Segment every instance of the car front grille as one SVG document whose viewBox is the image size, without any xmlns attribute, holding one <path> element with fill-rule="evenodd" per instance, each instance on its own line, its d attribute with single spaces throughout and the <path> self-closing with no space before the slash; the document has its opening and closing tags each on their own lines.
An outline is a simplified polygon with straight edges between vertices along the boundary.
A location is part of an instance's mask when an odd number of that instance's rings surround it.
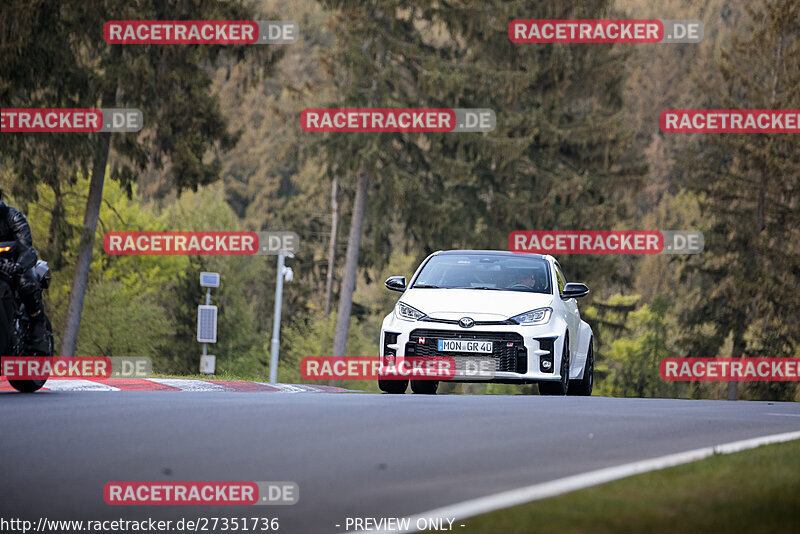
<svg viewBox="0 0 800 534">
<path fill-rule="evenodd" d="M 518 323 L 510 319 L 499 321 L 474 321 L 474 326 L 491 325 L 517 325 Z M 450 319 L 441 319 L 433 318 L 426 316 L 419 319 L 419 321 L 424 322 L 432 322 L 437 323 L 458 325 L 460 320 Z"/>
<path fill-rule="evenodd" d="M 496 371 L 523 373 L 527 373 L 527 353 L 522 336 L 512 332 L 501 332 L 453 331 L 426 329 L 416 329 L 411 332 L 409 340 L 405 347 L 405 355 L 410 356 L 448 356 L 456 358 L 463 357 L 489 356 L 472 353 L 441 352 L 437 351 L 437 340 L 442 339 L 477 340 L 493 342 L 493 351 L 491 355 L 494 359 L 496 364 Z M 420 343 L 420 339 L 424 339 L 424 343 Z"/>
</svg>

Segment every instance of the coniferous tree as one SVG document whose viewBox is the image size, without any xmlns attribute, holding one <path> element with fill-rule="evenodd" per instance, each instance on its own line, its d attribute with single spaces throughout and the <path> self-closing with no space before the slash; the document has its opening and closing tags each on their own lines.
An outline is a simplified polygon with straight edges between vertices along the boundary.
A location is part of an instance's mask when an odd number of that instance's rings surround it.
<svg viewBox="0 0 800 534">
<path fill-rule="evenodd" d="M 747 357 L 796 356 L 800 332 L 794 319 L 800 312 L 800 302 L 793 293 L 800 284 L 800 156 L 794 134 L 705 134 L 698 137 L 695 147 L 686 159 L 690 163 L 684 170 L 687 188 L 702 195 L 702 206 L 711 223 L 711 231 L 705 237 L 705 252 L 692 260 L 693 267 L 706 284 L 696 303 L 684 316 L 691 353 L 703 356 L 716 356 L 727 340 L 732 352 L 720 356 Z M 703 86 L 706 97 L 703 107 L 722 109 L 800 109 L 800 97 L 797 88 L 800 83 L 800 5 L 776 0 L 763 0 L 746 8 L 751 22 L 748 33 L 734 38 L 731 47 L 723 52 L 716 74 Z M 752 385 L 747 388 L 759 398 L 791 398 L 792 383 L 772 382 Z M 737 398 L 737 383 L 728 384 L 728 399 Z"/>
<path fill-rule="evenodd" d="M 108 45 L 103 38 L 103 24 L 110 20 L 251 20 L 251 10 L 240 1 L 217 2 L 204 0 L 190 3 L 139 2 L 135 6 L 113 2 L 81 2 L 37 3 L 30 7 L 19 1 L 2 7 L 0 25 L 10 30 L 19 27 L 23 30 L 10 46 L 0 49 L 0 92 L 4 107 L 29 107 L 138 108 L 144 113 L 145 129 L 141 134 L 66 134 L 18 134 L 5 137 L 0 151 L 24 186 L 39 180 L 57 182 L 66 170 L 70 178 L 76 166 L 91 178 L 61 353 L 74 356 L 106 173 L 130 189 L 138 172 L 150 165 L 160 167 L 169 162 L 173 187 L 179 191 L 217 180 L 221 166 L 216 150 L 230 148 L 236 141 L 220 111 L 217 97 L 210 92 L 211 79 L 206 67 L 223 54 L 224 47 L 203 45 Z M 264 56 L 258 71 L 266 72 L 274 59 L 268 47 L 249 47 Z M 230 47 L 229 52 L 242 58 L 243 47 Z M 116 154 L 109 169 L 109 153 Z"/>
<path fill-rule="evenodd" d="M 390 235 L 398 221 L 421 254 L 442 248 L 468 247 L 505 248 L 510 231 L 524 229 L 610 229 L 626 216 L 627 200 L 640 184 L 643 168 L 631 147 L 632 137 L 622 126 L 622 86 L 625 55 L 615 45 L 521 45 L 510 42 L 506 28 L 514 18 L 602 18 L 610 12 L 607 3 L 553 2 L 532 6 L 524 2 L 473 2 L 454 3 L 402 2 L 328 2 L 339 14 L 331 24 L 338 43 L 331 53 L 331 62 L 336 65 L 342 99 L 337 105 L 351 107 L 492 108 L 497 114 L 497 128 L 491 133 L 330 134 L 322 141 L 329 158 L 348 162 L 350 175 L 358 178 L 356 191 L 367 190 L 365 241 L 362 247 L 359 230 L 352 234 L 348 247 L 351 261 L 361 247 L 363 263 L 378 262 L 389 256 Z M 340 300 L 338 333 L 346 333 L 349 297 L 357 263 L 350 261 L 346 267 Z M 614 258 L 576 259 L 569 275 L 582 277 L 591 271 L 607 272 Z"/>
</svg>

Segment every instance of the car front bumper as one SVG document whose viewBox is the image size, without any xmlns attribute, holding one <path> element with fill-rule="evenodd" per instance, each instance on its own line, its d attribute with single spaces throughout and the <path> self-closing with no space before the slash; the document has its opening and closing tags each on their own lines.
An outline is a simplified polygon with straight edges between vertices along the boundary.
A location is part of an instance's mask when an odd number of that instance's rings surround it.
<svg viewBox="0 0 800 534">
<path fill-rule="evenodd" d="M 543 325 L 526 326 L 505 324 L 477 325 L 470 328 L 463 328 L 458 325 L 424 320 L 410 321 L 399 319 L 392 312 L 383 320 L 380 342 L 381 365 L 387 364 L 387 356 L 395 358 L 395 364 L 400 364 L 406 356 L 450 356 L 456 360 L 479 357 L 494 360 L 495 370 L 492 376 L 457 376 L 451 381 L 535 382 L 560 380 L 561 357 L 567 324 L 555 317 Z M 469 354 L 437 351 L 438 339 L 460 339 L 493 342 L 493 354 Z"/>
</svg>

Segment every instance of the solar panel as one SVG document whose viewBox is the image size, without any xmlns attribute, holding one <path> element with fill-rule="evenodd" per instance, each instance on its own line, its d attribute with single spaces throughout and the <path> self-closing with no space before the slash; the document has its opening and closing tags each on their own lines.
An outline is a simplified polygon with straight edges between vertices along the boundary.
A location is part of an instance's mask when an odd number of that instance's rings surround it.
<svg viewBox="0 0 800 534">
<path fill-rule="evenodd" d="M 217 343 L 217 306 L 209 305 L 202 305 L 198 307 L 197 336 L 197 341 L 203 343 Z"/>
</svg>

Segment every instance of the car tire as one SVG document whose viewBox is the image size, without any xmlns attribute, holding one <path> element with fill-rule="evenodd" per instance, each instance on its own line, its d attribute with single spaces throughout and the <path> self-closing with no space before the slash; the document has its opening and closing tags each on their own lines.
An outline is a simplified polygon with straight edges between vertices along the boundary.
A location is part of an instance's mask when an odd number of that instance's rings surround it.
<svg viewBox="0 0 800 534">
<path fill-rule="evenodd" d="M 593 348 L 593 339 L 590 339 L 585 366 L 583 378 L 579 380 L 571 380 L 569 386 L 568 395 L 581 396 L 591 396 L 593 388 L 594 361 Z"/>
<path fill-rule="evenodd" d="M 391 394 L 405 394 L 408 384 L 409 380 L 378 380 L 379 388 L 386 393 Z"/>
<path fill-rule="evenodd" d="M 421 394 L 434 395 L 437 393 L 439 382 L 438 380 L 411 380 L 411 388 L 414 394 Z"/>
<path fill-rule="evenodd" d="M 560 373 L 563 379 L 556 381 L 541 382 L 538 384 L 540 395 L 552 395 L 563 396 L 568 394 L 569 386 L 570 382 L 569 377 L 569 366 L 570 362 L 569 343 L 569 338 L 567 334 L 564 342 L 562 351 L 561 366 Z"/>
</svg>

